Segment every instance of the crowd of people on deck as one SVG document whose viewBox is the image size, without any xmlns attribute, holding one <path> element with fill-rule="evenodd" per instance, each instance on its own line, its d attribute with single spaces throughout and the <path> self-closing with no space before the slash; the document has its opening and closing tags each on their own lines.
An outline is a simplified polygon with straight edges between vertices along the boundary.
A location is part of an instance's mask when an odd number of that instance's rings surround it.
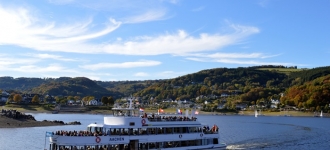
<svg viewBox="0 0 330 150">
<path fill-rule="evenodd" d="M 209 126 L 203 126 L 203 133 L 207 134 L 218 133 L 219 129 L 219 127 L 218 126 L 214 124 L 210 130 Z"/>
<path fill-rule="evenodd" d="M 84 146 L 80 146 L 76 147 L 78 146 L 73 146 L 71 149 L 70 146 L 62 146 L 58 149 L 61 150 L 85 150 Z M 101 146 L 97 148 L 89 146 L 86 147 L 86 150 L 108 150 L 108 146 L 104 145 L 105 146 Z M 114 146 L 110 146 L 109 149 L 112 150 L 118 150 L 118 145 Z M 128 150 L 128 146 L 126 144 L 124 147 L 124 150 Z"/>
<path fill-rule="evenodd" d="M 91 132 L 89 131 L 66 131 L 60 130 L 62 131 L 57 131 L 54 133 L 52 134 L 54 135 L 69 136 L 106 136 L 107 134 L 100 131 Z"/>
<path fill-rule="evenodd" d="M 150 121 L 196 121 L 197 119 L 197 118 L 193 116 L 190 118 L 187 116 L 163 116 L 152 114 L 148 116 L 145 112 L 143 116 L 140 117 L 142 118 L 146 118 Z"/>
</svg>

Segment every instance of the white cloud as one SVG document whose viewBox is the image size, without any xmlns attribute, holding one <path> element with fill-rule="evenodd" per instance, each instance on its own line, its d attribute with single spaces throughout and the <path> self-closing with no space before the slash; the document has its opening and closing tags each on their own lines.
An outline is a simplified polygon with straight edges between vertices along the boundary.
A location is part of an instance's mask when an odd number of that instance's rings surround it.
<svg viewBox="0 0 330 150">
<path fill-rule="evenodd" d="M 149 74 L 145 72 L 137 72 L 139 73 L 135 73 L 134 76 L 141 77 L 145 77 L 149 76 Z"/>
<path fill-rule="evenodd" d="M 194 54 L 190 54 L 185 56 L 203 57 L 208 59 L 210 58 L 214 59 L 231 58 L 248 58 L 252 59 L 253 58 L 257 58 L 261 59 L 268 58 L 272 57 L 279 56 L 279 54 L 275 55 L 266 55 L 262 53 L 215 53 L 211 54 L 203 53 L 198 53 Z"/>
<path fill-rule="evenodd" d="M 209 51 L 217 50 L 222 48 L 239 42 L 248 36 L 259 32 L 259 29 L 255 27 L 242 26 L 238 25 L 230 25 L 236 31 L 231 34 L 227 34 L 223 35 L 217 34 L 209 35 L 211 34 L 202 33 L 199 37 L 195 37 L 191 36 L 185 31 L 181 30 L 174 34 L 168 34 L 151 37 L 149 36 L 139 37 L 134 40 L 128 41 L 121 43 L 107 44 L 104 49 L 104 52 L 112 54 L 138 55 L 156 55 L 167 54 L 180 55 L 198 52 Z"/>
<path fill-rule="evenodd" d="M 36 63 L 40 61 L 40 60 L 28 58 L 23 58 L 16 56 L 12 56 L 4 54 L 1 54 L 0 57 L 0 66 L 1 70 L 3 70 L 11 65 L 23 65 L 21 64 L 27 65 Z"/>
<path fill-rule="evenodd" d="M 214 62 L 230 64 L 250 65 L 279 65 L 290 66 L 295 65 L 291 63 L 275 62 L 267 62 L 255 60 L 237 59 L 220 58 L 216 59 L 212 58 L 205 58 L 189 57 L 190 58 L 186 58 L 186 59 L 194 61 L 205 62 Z"/>
<path fill-rule="evenodd" d="M 163 20 L 166 14 L 166 10 L 164 9 L 158 9 L 156 10 L 149 10 L 146 12 L 142 14 L 135 16 L 130 17 L 123 19 L 124 21 L 122 22 L 127 23 L 139 23 L 152 21 L 159 20 Z"/>
<path fill-rule="evenodd" d="M 41 59 L 51 59 L 63 61 L 78 61 L 77 59 L 67 58 L 64 57 L 59 55 L 45 54 L 26 54 L 25 56 L 33 57 Z"/>
<path fill-rule="evenodd" d="M 72 69 L 68 69 L 58 64 L 51 64 L 45 67 L 33 65 L 32 64 L 30 65 L 23 65 L 16 67 L 3 67 L 5 68 L 0 67 L 2 71 L 3 70 L 8 71 L 13 71 L 23 73 L 30 73 L 34 74 L 39 73 L 37 74 L 44 73 L 54 72 L 69 73 L 73 73 L 78 72 Z"/>
<path fill-rule="evenodd" d="M 75 23 L 63 26 L 57 25 L 53 22 L 48 23 L 47 21 L 38 18 L 30 12 L 32 11 L 25 8 L 3 8 L 0 4 L 0 12 L 1 20 L 5 20 L 0 24 L 0 45 L 15 45 L 34 49 L 39 50 L 49 51 L 80 52 L 74 46 L 81 47 L 86 46 L 85 42 L 91 39 L 97 38 L 104 35 L 108 34 L 118 28 L 122 24 L 113 19 L 109 19 L 109 21 L 104 28 L 98 31 L 91 32 L 90 30 L 91 19 L 87 19 L 87 21 L 79 23 Z M 94 49 L 98 47 L 98 45 L 92 45 L 87 48 L 93 47 Z"/>
<path fill-rule="evenodd" d="M 113 63 L 100 63 L 88 65 L 83 65 L 79 67 L 82 68 L 89 70 L 97 70 L 109 68 L 130 68 L 141 67 L 145 67 L 156 66 L 161 64 L 162 63 L 158 61 L 146 60 L 142 60 L 133 62 Z"/>
<path fill-rule="evenodd" d="M 0 38 L 0 44 L 11 45 L 16 45 L 41 51 L 87 53 L 105 53 L 112 54 L 135 55 L 158 55 L 165 54 L 180 55 L 192 53 L 218 50 L 226 46 L 232 45 L 253 34 L 259 33 L 259 29 L 255 27 L 231 24 L 230 26 L 233 32 L 228 34 L 214 34 L 202 33 L 197 37 L 192 36 L 184 30 L 180 30 L 175 33 L 168 33 L 156 36 L 144 36 L 134 37 L 130 40 L 126 39 L 118 40 L 113 43 L 101 43 L 103 44 L 90 43 L 90 40 L 95 39 L 108 34 L 117 29 L 122 25 L 122 23 L 113 19 L 109 19 L 109 21 L 103 29 L 91 32 L 93 22 L 91 18 L 89 18 L 85 21 L 81 22 L 75 22 L 64 25 L 58 25 L 54 22 L 49 23 L 46 21 L 38 18 L 27 9 L 23 8 L 9 8 L 5 9 L 0 6 L 0 15 L 3 20 L 7 20 L 0 24 Z M 164 16 L 165 12 L 162 10 L 157 11 L 151 11 L 141 15 L 130 18 L 132 23 L 150 21 L 160 19 Z"/>
</svg>

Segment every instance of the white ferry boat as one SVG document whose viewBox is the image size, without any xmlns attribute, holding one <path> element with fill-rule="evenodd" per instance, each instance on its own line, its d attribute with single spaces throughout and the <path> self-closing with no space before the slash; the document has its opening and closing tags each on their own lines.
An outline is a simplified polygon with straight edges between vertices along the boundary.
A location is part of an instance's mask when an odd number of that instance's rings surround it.
<svg viewBox="0 0 330 150">
<path fill-rule="evenodd" d="M 226 149 L 226 144 L 220 142 L 220 136 L 216 125 L 209 129 L 208 126 L 202 125 L 195 116 L 173 115 L 175 116 L 167 115 L 162 115 L 156 114 L 148 115 L 142 112 L 138 109 L 132 108 L 132 102 L 130 102 L 129 108 L 112 108 L 113 115 L 104 117 L 104 124 L 93 123 L 87 126 L 87 130 L 81 131 L 63 131 L 47 132 L 50 139 L 49 149 L 52 150 L 126 150 L 157 150 L 161 149 L 168 150 L 186 150 L 209 149 Z"/>
</svg>

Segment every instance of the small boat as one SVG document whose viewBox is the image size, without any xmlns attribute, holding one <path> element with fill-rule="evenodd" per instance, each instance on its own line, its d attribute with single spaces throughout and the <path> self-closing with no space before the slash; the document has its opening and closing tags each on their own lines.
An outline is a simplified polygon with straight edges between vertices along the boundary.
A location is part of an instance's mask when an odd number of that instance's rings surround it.
<svg viewBox="0 0 330 150">
<path fill-rule="evenodd" d="M 86 130 L 65 131 L 60 129 L 54 132 L 46 132 L 46 137 L 49 137 L 50 143 L 49 150 L 74 149 L 85 150 L 93 149 L 98 150 L 110 150 L 114 149 L 123 150 L 156 150 L 160 149 L 165 150 L 188 150 L 211 149 L 226 149 L 226 144 L 220 142 L 220 135 L 218 126 L 214 124 L 212 128 L 199 122 L 192 111 L 191 116 L 179 114 L 170 115 L 147 114 L 134 107 L 131 100 L 128 108 L 117 107 L 112 109 L 112 115 L 104 117 L 104 123 L 92 123 L 88 125 Z"/>
<path fill-rule="evenodd" d="M 258 112 L 259 111 L 255 110 L 255 117 L 258 117 Z"/>
</svg>

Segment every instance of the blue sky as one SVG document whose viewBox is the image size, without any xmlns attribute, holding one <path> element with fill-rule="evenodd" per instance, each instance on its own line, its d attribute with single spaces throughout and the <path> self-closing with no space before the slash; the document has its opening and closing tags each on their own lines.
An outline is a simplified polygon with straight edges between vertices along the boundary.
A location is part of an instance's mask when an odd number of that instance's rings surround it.
<svg viewBox="0 0 330 150">
<path fill-rule="evenodd" d="M 296 66 L 300 68 L 312 68 L 329 65 L 330 47 L 330 0 L 324 0 L 213 0 L 55 0 L 31 0 L 27 1 L 9 0 L 0 0 L 0 76 L 53 78 L 62 77 L 87 77 L 94 80 L 111 81 L 134 80 L 165 79 L 173 78 L 207 69 L 223 67 L 231 68 L 261 65 L 273 65 Z"/>
</svg>

